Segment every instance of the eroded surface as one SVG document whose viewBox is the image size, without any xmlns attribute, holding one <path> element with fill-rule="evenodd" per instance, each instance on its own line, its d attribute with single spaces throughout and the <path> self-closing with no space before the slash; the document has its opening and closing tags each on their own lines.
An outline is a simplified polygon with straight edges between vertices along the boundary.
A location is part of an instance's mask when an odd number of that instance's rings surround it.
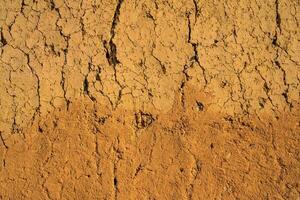
<svg viewBox="0 0 300 200">
<path fill-rule="evenodd" d="M 299 145 L 300 45 L 300 3 L 296 0 L 249 1 L 147 0 L 139 1 L 117 0 L 85 1 L 81 0 L 19 0 L 15 1 L 1 0 L 0 5 L 0 159 L 1 186 L 0 195 L 3 199 L 75 199 L 128 199 L 160 199 L 299 199 Z"/>
<path fill-rule="evenodd" d="M 71 104 L 68 112 L 58 112 L 54 114 L 20 134 L 14 134 L 6 139 L 1 138 L 0 159 L 0 198 L 5 199 L 269 199 L 299 199 L 299 182 L 300 176 L 299 150 L 300 132 L 299 113 L 282 116 L 277 120 L 269 118 L 266 123 L 257 118 L 250 120 L 235 119 L 217 114 L 210 114 L 206 111 L 199 111 L 198 106 L 192 103 L 198 98 L 187 96 L 186 103 L 189 108 L 184 112 L 178 95 L 178 101 L 170 112 L 151 117 L 147 114 L 132 114 L 131 112 L 119 110 L 112 112 L 107 108 L 90 104 Z"/>
</svg>

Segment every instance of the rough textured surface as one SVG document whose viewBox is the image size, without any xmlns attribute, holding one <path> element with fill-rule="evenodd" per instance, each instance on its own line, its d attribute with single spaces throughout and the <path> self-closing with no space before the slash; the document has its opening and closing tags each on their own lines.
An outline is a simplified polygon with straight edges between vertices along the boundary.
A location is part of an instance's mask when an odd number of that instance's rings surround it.
<svg viewBox="0 0 300 200">
<path fill-rule="evenodd" d="M 224 1 L 172 0 L 37 0 L 0 0 L 0 199 L 292 199 L 299 200 L 300 186 L 300 27 L 300 0 L 247 1 L 243 0 Z"/>
</svg>

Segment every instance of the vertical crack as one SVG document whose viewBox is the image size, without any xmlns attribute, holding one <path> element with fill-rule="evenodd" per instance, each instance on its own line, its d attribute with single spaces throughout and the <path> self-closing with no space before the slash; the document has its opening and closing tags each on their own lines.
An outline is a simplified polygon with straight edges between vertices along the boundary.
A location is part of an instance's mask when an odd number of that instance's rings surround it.
<svg viewBox="0 0 300 200">
<path fill-rule="evenodd" d="M 56 26 L 60 34 L 64 39 L 67 45 L 66 46 L 63 50 L 64 58 L 64 62 L 61 71 L 61 79 L 60 84 L 63 91 L 63 98 L 65 99 L 67 111 L 69 109 L 70 101 L 67 97 L 67 93 L 65 81 L 65 67 L 67 64 L 67 57 L 68 53 L 69 43 L 70 36 L 64 34 L 61 26 L 58 25 L 58 19 L 56 22 Z M 62 17 L 59 8 L 56 8 L 56 6 L 54 2 L 52 0 L 50 3 L 50 7 L 54 9 L 57 13 L 60 20 Z"/>
<path fill-rule="evenodd" d="M 160 60 L 154 55 L 153 50 L 152 48 L 151 54 L 156 61 L 158 61 L 159 65 L 160 65 L 162 73 L 165 74 L 167 73 L 167 71 L 166 67 L 161 60 Z"/>
<path fill-rule="evenodd" d="M 64 54 L 64 65 L 62 66 L 61 73 L 61 80 L 60 84 L 63 91 L 63 96 L 65 100 L 67 108 L 68 111 L 69 107 L 70 101 L 67 99 L 66 94 L 67 90 L 66 92 L 65 77 L 65 71 L 64 69 L 67 63 L 67 58 L 68 48 L 67 48 L 63 50 Z"/>
<path fill-rule="evenodd" d="M 286 72 L 282 67 L 279 61 L 278 60 L 278 55 L 277 55 L 275 60 L 275 64 L 278 69 L 280 69 L 281 73 L 282 71 L 283 77 L 283 82 L 285 87 L 286 85 L 286 87 L 282 93 L 281 95 L 284 97 L 285 101 L 288 104 L 290 111 L 293 107 L 293 105 L 289 98 L 288 94 L 289 92 L 290 84 L 287 83 L 286 78 Z"/>
<path fill-rule="evenodd" d="M 118 181 L 117 176 L 114 176 L 114 184 L 115 196 L 115 200 L 119 199 L 118 198 Z M 117 170 L 116 166 L 114 166 L 114 174 L 116 174 Z"/>
<path fill-rule="evenodd" d="M 185 92 L 184 88 L 186 83 L 190 78 L 190 77 L 187 72 L 187 71 L 189 67 L 190 66 L 184 65 L 184 67 L 182 73 L 184 74 L 184 78 L 181 83 L 180 87 L 181 95 L 181 104 L 183 108 L 184 110 L 185 108 Z"/>
<path fill-rule="evenodd" d="M 26 56 L 27 64 L 28 68 L 29 68 L 31 73 L 34 77 L 36 80 L 36 92 L 38 104 L 37 108 L 36 108 L 32 118 L 32 123 L 33 123 L 37 115 L 40 115 L 41 102 L 40 87 L 40 79 L 35 69 L 34 68 L 30 63 L 31 63 L 30 54 L 25 52 L 25 51 L 19 48 L 16 48 L 20 51 Z M 14 118 L 14 126 L 16 126 L 15 117 Z M 10 81 L 11 83 L 11 80 Z"/>
<path fill-rule="evenodd" d="M 281 32 L 281 18 L 279 10 L 279 0 L 275 0 L 275 15 L 276 13 L 275 21 L 276 25 L 275 34 L 272 43 L 275 47 L 276 49 L 276 53 L 274 63 L 277 68 L 282 72 L 282 77 L 285 88 L 281 95 L 284 97 L 285 101 L 291 111 L 292 107 L 293 109 L 293 105 L 289 98 L 288 94 L 289 92 L 290 84 L 287 83 L 286 76 L 286 72 L 281 65 L 280 61 L 279 60 L 279 49 L 281 49 L 280 45 L 278 43 L 278 36 Z"/>
<path fill-rule="evenodd" d="M 281 33 L 281 18 L 279 10 L 279 0 L 275 0 L 275 4 L 276 16 L 276 24 L 278 28 L 280 31 Z"/>
<path fill-rule="evenodd" d="M 93 102 L 96 101 L 95 97 L 90 93 L 89 89 L 89 85 L 90 85 L 88 80 L 88 76 L 92 69 L 91 68 L 92 64 L 90 61 L 88 64 L 88 72 L 84 77 L 83 86 L 83 90 L 84 94 L 86 94 Z"/>
<path fill-rule="evenodd" d="M 102 174 L 101 175 L 100 166 L 100 155 L 99 148 L 98 137 L 98 133 L 97 133 L 98 131 L 94 133 L 95 143 L 95 154 L 96 168 L 97 172 L 96 170 L 97 178 L 100 178 Z"/>
<path fill-rule="evenodd" d="M 193 0 L 193 2 L 195 10 L 195 20 L 197 20 L 197 19 L 200 14 L 200 10 L 198 6 L 197 0 Z"/>
<path fill-rule="evenodd" d="M 244 67 L 243 69 L 239 71 L 235 71 L 235 73 L 239 82 L 240 91 L 241 95 L 241 97 L 240 97 L 243 101 L 240 100 L 239 102 L 241 110 L 243 111 L 245 115 L 248 115 L 249 113 L 250 104 L 245 95 L 246 91 L 245 86 L 244 88 L 243 83 L 241 77 L 242 72 L 244 71 L 246 67 L 246 63 L 244 63 Z"/>
<path fill-rule="evenodd" d="M 106 57 L 110 65 L 111 65 L 114 67 L 121 62 L 117 59 L 117 49 L 116 45 L 113 41 L 116 33 L 115 32 L 116 27 L 119 21 L 120 11 L 123 0 L 118 0 L 118 1 L 114 14 L 110 32 L 111 36 L 109 42 L 105 41 L 103 43 L 106 50 Z"/>
<path fill-rule="evenodd" d="M 264 82 L 263 89 L 264 90 L 267 97 L 269 101 L 273 107 L 276 107 L 273 102 L 270 95 L 270 91 L 271 89 L 268 85 L 267 81 L 263 76 L 257 66 L 256 65 L 255 70 L 256 70 L 263 81 Z M 273 108 L 272 109 L 273 111 Z"/>
<path fill-rule="evenodd" d="M 118 80 L 117 77 L 117 72 L 116 67 L 120 62 L 117 57 L 117 47 L 113 40 L 114 40 L 116 32 L 115 30 L 119 21 L 120 11 L 123 1 L 124 0 L 118 0 L 118 1 L 114 14 L 111 27 L 110 34 L 111 36 L 109 41 L 108 42 L 105 40 L 103 41 L 103 45 L 106 51 L 106 57 L 109 64 L 110 65 L 113 67 L 114 73 L 114 79 L 120 88 L 118 92 L 117 100 L 115 106 L 114 104 L 113 109 L 115 109 L 119 103 L 121 99 L 122 95 L 123 88 L 124 88 Z"/>
<path fill-rule="evenodd" d="M 5 149 L 3 154 L 2 165 L 4 168 L 6 165 L 6 155 L 7 151 L 9 148 L 5 142 L 4 138 L 3 137 L 1 130 L 0 133 L 0 140 L 2 143 Z"/>
<path fill-rule="evenodd" d="M 50 9 L 53 10 L 54 10 L 56 6 L 55 7 L 55 3 L 54 0 L 50 0 L 49 5 Z"/>
<path fill-rule="evenodd" d="M 279 0 L 275 0 L 275 21 L 276 25 L 275 34 L 273 38 L 272 44 L 277 47 L 279 46 L 278 43 L 278 35 L 281 31 L 281 19 L 279 9 Z"/>
<path fill-rule="evenodd" d="M 6 92 L 11 96 L 12 100 L 12 110 L 13 114 L 12 118 L 11 131 L 12 134 L 17 133 L 20 131 L 20 127 L 19 129 L 18 125 L 16 121 L 17 113 L 17 109 L 15 89 L 16 88 L 12 89 L 12 95 L 6 87 Z M 14 83 L 13 85 L 12 76 L 12 71 L 9 71 L 8 82 L 9 80 L 9 85 L 14 86 L 16 87 Z"/>
<path fill-rule="evenodd" d="M 6 144 L 1 131 L 0 132 L 0 140 L 5 148 L 6 149 L 8 149 L 8 146 Z"/>
<path fill-rule="evenodd" d="M 117 138 L 117 147 L 114 147 L 114 152 L 115 150 L 116 155 L 113 166 L 114 166 L 113 171 L 113 181 L 114 195 L 114 199 L 116 200 L 118 199 L 119 187 L 118 178 L 117 173 L 118 175 L 118 169 L 117 167 L 119 162 L 122 157 L 123 152 L 119 149 L 119 145 L 120 141 L 119 140 L 119 135 Z"/>
<path fill-rule="evenodd" d="M 41 102 L 40 87 L 40 79 L 37 73 L 33 67 L 31 66 L 30 61 L 31 63 L 30 56 L 29 54 L 24 52 L 25 51 L 21 51 L 26 55 L 27 59 L 27 64 L 30 69 L 31 72 L 34 76 L 36 80 L 37 85 L 36 87 L 36 91 L 38 102 L 38 107 L 36 109 L 32 119 L 32 123 L 33 123 L 37 115 L 40 115 Z"/>
<path fill-rule="evenodd" d="M 4 47 L 7 43 L 7 42 L 3 34 L 2 28 L 0 26 L 0 44 L 1 42 L 0 47 Z"/>
<path fill-rule="evenodd" d="M 192 45 L 193 50 L 193 54 L 191 58 L 190 57 L 191 64 L 185 64 L 183 67 L 182 73 L 184 74 L 184 78 L 181 83 L 180 87 L 181 95 L 181 103 L 183 108 L 185 108 L 185 99 L 184 94 L 185 96 L 184 88 L 186 83 L 190 78 L 190 76 L 188 74 L 188 69 L 195 63 L 199 66 L 202 72 L 202 75 L 205 83 L 204 88 L 207 86 L 208 82 L 205 68 L 201 65 L 197 48 L 198 48 L 198 43 L 196 43 L 192 42 L 192 29 L 191 24 L 190 13 L 187 14 L 188 26 L 188 35 L 187 42 Z M 198 7 L 196 1 L 194 1 L 195 10 L 196 14 L 199 12 Z"/>
<path fill-rule="evenodd" d="M 198 43 L 195 43 L 190 40 L 192 40 L 191 38 L 192 30 L 191 25 L 190 14 L 188 14 L 188 43 L 192 45 L 194 53 L 194 54 L 191 59 L 192 62 L 196 62 L 199 67 L 201 68 L 203 77 L 205 82 L 205 86 L 203 87 L 206 87 L 208 83 L 206 72 L 205 68 L 201 65 L 198 53 L 197 46 L 198 48 Z"/>
<path fill-rule="evenodd" d="M 20 11 L 23 15 L 24 16 L 25 16 L 24 11 L 24 7 L 26 6 L 25 1 L 26 0 L 22 0 L 21 3 L 21 7 Z"/>
<path fill-rule="evenodd" d="M 13 95 L 13 108 L 14 106 L 13 114 L 13 118 L 12 129 L 12 133 L 16 133 L 20 131 L 19 130 L 18 126 L 16 122 L 17 108 L 15 100 L 15 97 L 17 96 Z"/>
<path fill-rule="evenodd" d="M 202 162 L 198 159 L 196 158 L 194 154 L 193 154 L 189 151 L 192 155 L 195 161 L 194 167 L 192 168 L 191 172 L 192 176 L 192 180 L 187 189 L 187 191 L 188 199 L 191 200 L 193 199 L 194 187 L 196 181 L 202 169 Z"/>
<path fill-rule="evenodd" d="M 84 93 L 88 95 L 89 97 L 89 84 L 87 79 L 87 75 L 86 75 L 83 82 L 83 87 Z"/>
</svg>

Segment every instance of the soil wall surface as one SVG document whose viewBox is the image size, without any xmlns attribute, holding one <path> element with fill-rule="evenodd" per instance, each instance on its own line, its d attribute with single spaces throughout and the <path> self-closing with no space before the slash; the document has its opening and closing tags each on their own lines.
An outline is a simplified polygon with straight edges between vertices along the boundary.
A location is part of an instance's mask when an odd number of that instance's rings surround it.
<svg viewBox="0 0 300 200">
<path fill-rule="evenodd" d="M 299 0 L 234 0 L 230 1 L 196 0 L 0 0 L 0 199 L 92 199 L 209 199 L 257 199 L 300 200 L 300 4 Z"/>
</svg>

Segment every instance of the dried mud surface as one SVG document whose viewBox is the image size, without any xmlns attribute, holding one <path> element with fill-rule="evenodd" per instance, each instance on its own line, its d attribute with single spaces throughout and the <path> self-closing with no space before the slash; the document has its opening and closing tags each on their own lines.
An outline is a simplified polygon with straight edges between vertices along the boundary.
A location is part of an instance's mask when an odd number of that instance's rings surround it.
<svg viewBox="0 0 300 200">
<path fill-rule="evenodd" d="M 205 199 L 286 199 L 299 200 L 300 196 L 300 5 L 299 0 L 284 0 L 256 1 L 236 0 L 231 1 L 167 0 L 0 0 L 0 199 Z"/>
</svg>

